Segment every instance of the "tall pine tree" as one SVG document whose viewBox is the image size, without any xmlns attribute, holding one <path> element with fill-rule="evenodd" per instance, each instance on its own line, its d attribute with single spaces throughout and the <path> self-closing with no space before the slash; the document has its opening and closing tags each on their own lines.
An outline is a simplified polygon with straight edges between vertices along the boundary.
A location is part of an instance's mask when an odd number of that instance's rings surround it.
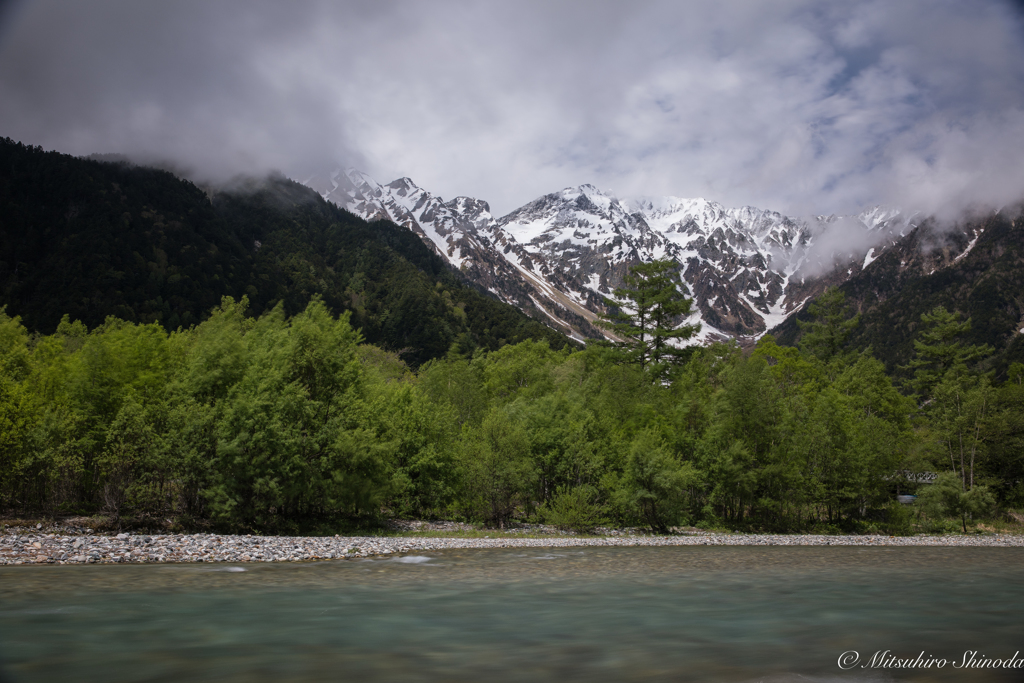
<svg viewBox="0 0 1024 683">
<path fill-rule="evenodd" d="M 675 325 L 691 313 L 692 300 L 686 296 L 685 289 L 678 272 L 678 264 L 671 260 L 657 260 L 632 267 L 624 280 L 624 286 L 614 290 L 615 299 L 604 300 L 611 310 L 596 323 L 607 329 L 620 339 L 615 345 L 624 351 L 631 362 L 639 364 L 642 370 L 651 372 L 657 378 L 662 377 L 669 366 L 685 358 L 683 350 L 672 344 L 673 340 L 686 341 L 700 330 L 700 325 Z"/>
<path fill-rule="evenodd" d="M 795 320 L 802 331 L 800 345 L 803 350 L 826 363 L 830 362 L 843 348 L 850 334 L 860 321 L 860 314 L 850 317 L 843 292 L 836 287 L 829 287 L 813 302 L 809 305 L 807 310 L 815 318 L 809 322 Z"/>
<path fill-rule="evenodd" d="M 992 353 L 992 348 L 986 345 L 966 345 L 960 338 L 971 330 L 971 320 L 961 321 L 959 313 L 947 311 L 943 306 L 921 315 L 922 329 L 914 343 L 916 355 L 905 368 L 914 371 L 914 377 L 909 384 L 916 394 L 923 400 L 930 399 L 936 386 L 951 372 L 957 375 L 966 374 L 969 364 Z"/>
</svg>

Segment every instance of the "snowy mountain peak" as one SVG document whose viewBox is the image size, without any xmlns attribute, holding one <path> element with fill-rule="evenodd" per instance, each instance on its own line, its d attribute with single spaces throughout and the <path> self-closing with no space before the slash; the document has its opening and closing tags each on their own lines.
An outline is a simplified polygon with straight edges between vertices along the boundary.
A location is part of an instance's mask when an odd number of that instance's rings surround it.
<svg viewBox="0 0 1024 683">
<path fill-rule="evenodd" d="M 697 306 L 689 322 L 700 322 L 703 329 L 697 341 L 733 337 L 757 337 L 784 319 L 825 286 L 825 273 L 853 273 L 867 267 L 889 245 L 888 237 L 913 227 L 909 218 L 890 208 L 876 207 L 857 216 L 821 216 L 805 221 L 751 206 L 733 208 L 702 198 L 643 196 L 621 199 L 588 183 L 542 196 L 497 219 L 484 200 L 461 196 L 446 202 L 403 176 L 382 186 L 364 173 L 349 169 L 311 178 L 304 182 L 329 200 L 369 220 L 389 220 L 413 230 L 465 276 L 503 300 L 529 312 L 577 338 L 603 334 L 590 324 L 605 308 L 604 301 L 636 262 L 674 258 Z M 847 246 L 851 229 L 861 238 L 848 253 L 836 249 L 840 231 Z"/>
<path fill-rule="evenodd" d="M 400 196 L 406 196 L 414 194 L 422 190 L 409 178 L 403 177 L 392 181 L 385 186 L 391 189 Z"/>
</svg>

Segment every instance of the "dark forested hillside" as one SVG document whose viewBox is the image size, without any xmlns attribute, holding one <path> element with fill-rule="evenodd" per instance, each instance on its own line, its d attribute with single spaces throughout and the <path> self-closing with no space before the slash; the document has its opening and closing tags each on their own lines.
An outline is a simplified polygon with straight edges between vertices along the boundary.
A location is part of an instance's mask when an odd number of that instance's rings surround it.
<svg viewBox="0 0 1024 683">
<path fill-rule="evenodd" d="M 368 223 L 322 200 L 315 192 L 283 178 L 251 181 L 209 195 L 193 184 L 164 171 L 125 164 L 81 159 L 2 139 L 0 143 L 0 304 L 32 330 L 50 334 L 65 314 L 94 328 L 110 315 L 132 322 L 155 322 L 171 329 L 200 322 L 225 296 L 248 297 L 250 314 L 258 315 L 282 302 L 288 316 L 300 312 L 317 293 L 333 311 L 352 310 L 352 322 L 370 342 L 399 352 L 413 366 L 446 353 L 454 342 L 465 351 L 478 347 L 493 349 L 530 338 L 545 339 L 556 349 L 568 343 L 564 336 L 467 286 L 411 232 L 388 223 Z"/>
<path fill-rule="evenodd" d="M 969 344 L 988 344 L 996 351 L 985 363 L 1001 375 L 1011 363 L 1024 361 L 1024 342 L 1018 330 L 1024 325 L 1024 219 L 1012 213 L 1002 212 L 971 222 L 955 233 L 939 233 L 927 222 L 840 287 L 850 308 L 861 314 L 860 324 L 853 329 L 847 341 L 848 349 L 872 348 L 875 356 L 885 363 L 889 372 L 901 373 L 900 367 L 906 364 L 914 354 L 913 341 L 920 330 L 922 314 L 941 306 L 971 320 L 971 329 L 964 340 Z M 796 344 L 801 333 L 796 319 L 807 321 L 811 317 L 806 305 L 804 310 L 772 331 L 781 344 Z"/>
</svg>

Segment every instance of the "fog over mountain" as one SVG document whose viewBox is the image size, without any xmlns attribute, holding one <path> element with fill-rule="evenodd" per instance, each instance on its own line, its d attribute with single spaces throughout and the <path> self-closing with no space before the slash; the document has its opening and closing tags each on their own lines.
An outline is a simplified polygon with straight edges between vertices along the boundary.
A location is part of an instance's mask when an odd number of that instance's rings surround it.
<svg viewBox="0 0 1024 683">
<path fill-rule="evenodd" d="M 966 207 L 998 208 L 1024 196 L 1024 24 L 1017 5 L 1000 1 L 729 2 L 411 2 L 243 1 L 150 3 L 114 0 L 68 3 L 38 0 L 9 4 L 0 14 L 0 135 L 74 154 L 124 153 L 142 161 L 168 163 L 197 178 L 220 179 L 278 169 L 295 178 L 312 168 L 357 167 L 377 178 L 409 177 L 442 196 L 485 197 L 498 217 L 556 188 L 589 184 L 625 195 L 703 197 L 730 206 L 758 206 L 791 216 L 856 215 L 877 205 L 955 218 Z"/>
</svg>

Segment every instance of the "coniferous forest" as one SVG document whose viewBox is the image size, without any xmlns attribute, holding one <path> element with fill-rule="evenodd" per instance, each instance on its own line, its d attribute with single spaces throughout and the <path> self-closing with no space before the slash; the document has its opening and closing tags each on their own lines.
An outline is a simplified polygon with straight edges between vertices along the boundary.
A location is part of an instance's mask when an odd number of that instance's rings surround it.
<svg viewBox="0 0 1024 683">
<path fill-rule="evenodd" d="M 829 290 L 808 308 L 795 346 L 782 346 L 767 335 L 751 350 L 725 343 L 679 351 L 668 343 L 670 321 L 689 305 L 660 263 L 635 270 L 616 296 L 649 306 L 643 322 L 619 310 L 608 321 L 625 342 L 577 347 L 559 334 L 465 284 L 407 230 L 387 223 L 367 224 L 284 178 L 209 193 L 164 171 L 66 157 L 6 140 L 0 148 L 0 507 L 14 512 L 93 514 L 253 531 L 332 532 L 342 525 L 390 517 L 454 517 L 499 526 L 538 520 L 581 531 L 608 524 L 645 526 L 660 532 L 682 524 L 764 530 L 885 531 L 954 530 L 1024 505 L 1024 365 L 1014 363 L 998 378 L 985 362 L 995 351 L 972 340 L 970 318 L 938 305 L 919 316 L 911 359 L 894 370 L 852 341 L 863 323 L 838 289 Z M 911 508 L 895 502 L 897 493 L 920 494 Z M 917 473 L 938 472 L 935 484 L 920 484 Z"/>
</svg>

